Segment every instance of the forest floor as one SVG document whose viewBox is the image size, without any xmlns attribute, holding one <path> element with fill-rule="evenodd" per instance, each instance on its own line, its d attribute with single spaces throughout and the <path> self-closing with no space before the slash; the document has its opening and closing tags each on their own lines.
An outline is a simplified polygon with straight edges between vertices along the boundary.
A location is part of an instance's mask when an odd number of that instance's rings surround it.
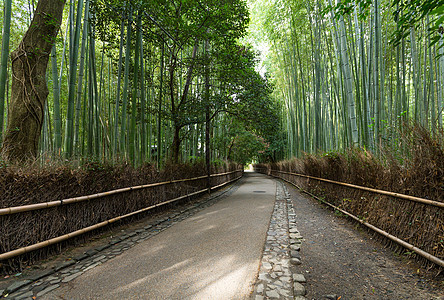
<svg viewBox="0 0 444 300">
<path fill-rule="evenodd" d="M 437 276 L 437 270 L 427 271 L 417 264 L 414 260 L 398 254 L 384 247 L 380 242 L 376 241 L 373 235 L 358 225 L 337 214 L 315 200 L 303 195 L 293 187 L 287 184 L 297 217 L 296 222 L 298 229 L 305 238 L 301 248 L 301 255 L 303 264 L 297 267 L 299 273 L 303 273 L 307 280 L 306 286 L 308 299 L 438 299 L 444 299 L 444 274 Z"/>
</svg>

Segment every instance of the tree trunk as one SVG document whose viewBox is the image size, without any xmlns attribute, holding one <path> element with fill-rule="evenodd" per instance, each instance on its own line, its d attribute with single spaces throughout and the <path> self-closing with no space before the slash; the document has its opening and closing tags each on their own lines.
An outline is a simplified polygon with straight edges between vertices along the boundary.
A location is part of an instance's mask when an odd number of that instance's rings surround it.
<svg viewBox="0 0 444 300">
<path fill-rule="evenodd" d="M 207 185 L 208 193 L 211 193 L 211 159 L 210 138 L 210 129 L 211 125 L 210 112 L 210 105 L 209 101 L 210 97 L 210 89 L 209 68 L 208 61 L 205 67 L 205 89 L 204 98 L 206 103 L 205 122 L 205 161 L 207 177 Z M 207 57 L 207 53 L 209 49 L 209 43 L 206 39 L 205 46 L 205 56 Z M 195 56 L 195 52 L 193 52 L 193 56 Z M 197 48 L 195 45 L 195 49 Z M 187 82 L 188 84 L 188 79 Z"/>
<path fill-rule="evenodd" d="M 169 74 L 170 73 L 169 87 L 170 87 L 171 110 L 171 114 L 173 117 L 173 122 L 175 130 L 172 145 L 172 159 L 173 163 L 178 163 L 180 159 L 180 146 L 182 139 L 180 136 L 180 130 L 185 126 L 180 120 L 180 107 L 185 105 L 187 101 L 188 97 L 189 89 L 192 81 L 194 65 L 198 47 L 198 40 L 196 39 L 191 58 L 191 63 L 188 69 L 186 82 L 179 103 L 176 103 L 174 96 L 175 95 L 174 86 L 174 82 L 176 74 L 177 58 L 173 55 L 171 58 Z"/>
<path fill-rule="evenodd" d="M 174 124 L 174 133 L 172 145 L 171 156 L 173 164 L 177 164 L 179 163 L 180 155 L 180 146 L 181 142 L 180 135 L 180 131 L 181 127 L 176 125 L 175 121 Z"/>
<path fill-rule="evenodd" d="M 2 151 L 3 159 L 11 161 L 19 161 L 37 157 L 38 146 L 44 115 L 44 108 L 48 93 L 48 90 L 45 77 L 51 49 L 55 41 L 61 22 L 65 0 L 40 0 L 37 5 L 33 20 L 18 47 L 11 55 L 13 77 L 11 95 L 11 102 L 8 115 L 8 125 L 3 143 Z"/>
</svg>

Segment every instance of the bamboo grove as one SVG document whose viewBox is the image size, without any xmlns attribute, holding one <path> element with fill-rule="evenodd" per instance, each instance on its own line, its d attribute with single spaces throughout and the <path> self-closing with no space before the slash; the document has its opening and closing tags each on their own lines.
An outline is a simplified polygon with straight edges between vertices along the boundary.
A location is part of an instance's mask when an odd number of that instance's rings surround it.
<svg viewBox="0 0 444 300">
<path fill-rule="evenodd" d="M 444 67 L 442 28 L 443 1 L 388 1 L 384 0 L 362 1 L 323 1 L 275 0 L 271 1 L 249 1 L 253 25 L 250 30 L 255 37 L 255 42 L 266 54 L 265 67 L 276 82 L 275 97 L 283 103 L 283 128 L 287 133 L 286 157 L 298 156 L 303 152 L 329 151 L 358 145 L 377 153 L 381 147 L 388 146 L 399 149 L 397 132 L 402 131 L 403 121 L 413 119 L 431 131 L 442 130 L 443 121 Z"/>
<path fill-rule="evenodd" d="M 281 145 L 280 104 L 271 98 L 272 88 L 269 82 L 254 70 L 258 59 L 251 47 L 242 45 L 238 40 L 245 35 L 249 20 L 248 6 L 243 0 L 213 1 L 68 0 L 62 8 L 61 25 L 56 37 L 42 36 L 53 45 L 46 54 L 49 60 L 44 75 L 48 86 L 47 101 L 42 101 L 33 82 L 30 89 L 23 88 L 20 93 L 25 94 L 25 116 L 11 129 L 14 106 L 14 80 L 18 80 L 14 68 L 15 59 L 8 59 L 12 49 L 26 48 L 25 39 L 39 15 L 48 17 L 48 12 L 40 11 L 53 0 L 21 1 L 4 0 L 3 4 L 1 69 L 0 79 L 0 132 L 5 136 L 2 150 L 3 157 L 26 156 L 30 153 L 5 154 L 19 142 L 8 140 L 8 136 L 15 137 L 26 130 L 21 127 L 27 117 L 38 119 L 36 126 L 42 128 L 35 143 L 38 150 L 30 156 L 48 160 L 58 156 L 67 159 L 127 160 L 136 166 L 146 162 L 161 165 L 168 161 L 175 163 L 200 159 L 206 154 L 213 160 L 235 160 L 244 164 L 259 152 L 265 157 L 278 157 Z M 57 22 L 55 15 L 43 25 Z"/>
<path fill-rule="evenodd" d="M 236 160 L 244 164 L 253 158 L 274 161 L 299 155 L 304 152 L 320 152 L 356 146 L 378 153 L 381 147 L 399 148 L 398 132 L 402 132 L 404 120 L 413 119 L 434 133 L 443 128 L 444 64 L 442 28 L 443 1 L 359 0 L 326 0 L 306 1 L 292 0 L 248 1 L 240 0 L 220 1 L 178 0 L 172 1 L 100 0 L 69 0 L 56 2 L 62 9 L 60 19 L 38 8 L 52 8 L 53 0 L 3 0 L 2 45 L 0 76 L 0 129 L 3 158 L 29 156 L 49 160 L 53 158 L 128 161 L 133 164 L 195 161 L 207 155 L 206 160 Z M 39 26 L 56 31 L 56 35 L 31 36 Z M 31 81 L 25 83 L 26 70 L 15 69 L 25 56 Z M 31 145 L 29 151 L 15 146 L 26 141 Z M 262 66 L 258 66 L 259 58 L 254 49 L 261 49 Z M 34 60 L 40 67 L 29 65 L 33 57 L 42 57 Z M 34 44 L 26 45 L 26 36 Z"/>
</svg>

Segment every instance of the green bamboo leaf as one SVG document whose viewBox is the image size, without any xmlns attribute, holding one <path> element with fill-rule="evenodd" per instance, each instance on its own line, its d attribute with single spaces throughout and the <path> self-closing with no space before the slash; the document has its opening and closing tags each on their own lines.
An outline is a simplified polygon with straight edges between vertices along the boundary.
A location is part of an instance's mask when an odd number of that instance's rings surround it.
<svg viewBox="0 0 444 300">
<path fill-rule="evenodd" d="M 436 36 L 432 38 L 431 39 L 431 43 L 430 41 L 429 47 L 431 47 L 437 43 L 441 38 L 440 36 Z"/>
<path fill-rule="evenodd" d="M 440 15 L 444 13 L 444 5 L 441 6 L 434 9 L 429 13 L 432 15 Z"/>
<path fill-rule="evenodd" d="M 435 23 L 437 27 L 441 26 L 443 24 L 444 20 L 444 16 L 441 16 Z"/>
</svg>

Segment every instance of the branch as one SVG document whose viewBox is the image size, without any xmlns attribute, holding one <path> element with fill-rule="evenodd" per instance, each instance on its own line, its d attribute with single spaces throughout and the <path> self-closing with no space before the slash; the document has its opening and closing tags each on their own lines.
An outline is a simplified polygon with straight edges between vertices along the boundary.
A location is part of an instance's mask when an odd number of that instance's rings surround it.
<svg viewBox="0 0 444 300">
<path fill-rule="evenodd" d="M 165 29 L 152 17 L 145 11 L 144 10 L 145 17 L 146 15 L 151 22 L 152 22 L 164 32 L 181 50 L 182 48 L 182 47 L 173 37 L 169 32 Z"/>
<path fill-rule="evenodd" d="M 195 58 L 197 53 L 198 44 L 198 40 L 196 37 L 195 44 L 193 49 L 192 58 L 191 56 L 192 61 L 188 71 L 187 77 L 183 93 L 180 101 L 178 106 L 178 110 L 186 101 L 187 95 L 188 95 L 189 89 L 191 83 L 193 70 L 195 62 Z"/>
</svg>

